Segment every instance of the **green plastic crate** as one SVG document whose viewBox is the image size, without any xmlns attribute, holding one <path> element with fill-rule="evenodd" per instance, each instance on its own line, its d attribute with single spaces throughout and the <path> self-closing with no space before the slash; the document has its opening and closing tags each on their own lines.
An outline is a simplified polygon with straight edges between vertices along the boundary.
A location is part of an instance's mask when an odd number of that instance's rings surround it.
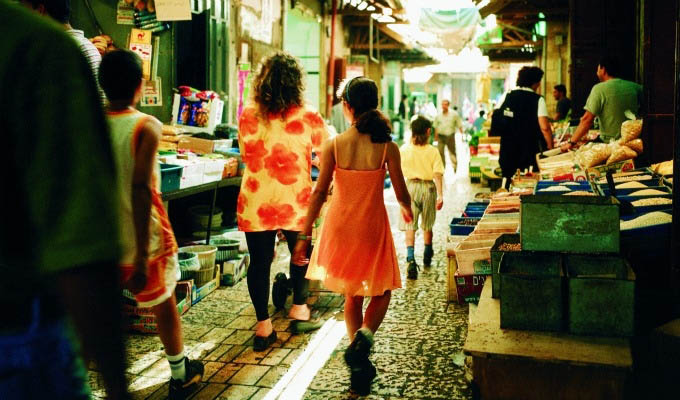
<svg viewBox="0 0 680 400">
<path fill-rule="evenodd" d="M 505 329 L 534 330 L 545 331 L 562 331 L 564 326 L 564 300 L 563 275 L 560 255 L 556 253 L 539 253 L 522 251 L 504 253 L 500 266 L 500 328 Z"/>
<path fill-rule="evenodd" d="M 598 197 L 549 195 L 521 196 L 520 223 L 520 229 L 522 249 L 529 251 L 555 251 L 573 253 L 619 253 L 620 248 L 619 227 L 619 210 L 618 201 L 612 197 Z"/>
<path fill-rule="evenodd" d="M 568 321 L 567 325 L 569 332 L 576 334 L 610 336 L 633 336 L 634 330 L 635 278 L 634 273 L 625 259 L 617 256 L 577 255 L 570 255 L 565 258 L 565 268 L 568 279 Z"/>
<path fill-rule="evenodd" d="M 505 243 L 510 243 L 515 244 L 520 243 L 520 234 L 509 234 L 501 234 L 496 241 L 490 251 L 492 276 L 492 298 L 500 298 L 500 282 L 499 269 L 502 257 L 505 252 L 499 250 L 500 246 Z"/>
</svg>

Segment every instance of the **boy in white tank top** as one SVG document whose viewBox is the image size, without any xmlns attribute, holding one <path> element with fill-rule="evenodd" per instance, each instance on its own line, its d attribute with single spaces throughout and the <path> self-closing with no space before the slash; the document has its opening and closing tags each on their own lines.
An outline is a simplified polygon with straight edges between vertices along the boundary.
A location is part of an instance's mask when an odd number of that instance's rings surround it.
<svg viewBox="0 0 680 400">
<path fill-rule="evenodd" d="M 195 383 L 200 382 L 205 367 L 198 361 L 191 361 L 184 356 L 181 327 L 174 294 L 178 269 L 176 241 L 160 195 L 160 179 L 156 155 L 162 127 L 161 123 L 154 117 L 140 112 L 134 108 L 141 98 L 142 84 L 142 72 L 141 61 L 136 54 L 124 49 L 106 54 L 100 66 L 99 81 L 109 100 L 107 115 L 116 165 L 119 189 L 119 217 L 123 254 L 120 262 L 121 274 L 125 287 L 133 293 L 140 307 L 151 307 L 155 316 L 161 341 L 171 368 L 169 395 L 170 399 L 184 399 L 192 390 Z"/>
</svg>

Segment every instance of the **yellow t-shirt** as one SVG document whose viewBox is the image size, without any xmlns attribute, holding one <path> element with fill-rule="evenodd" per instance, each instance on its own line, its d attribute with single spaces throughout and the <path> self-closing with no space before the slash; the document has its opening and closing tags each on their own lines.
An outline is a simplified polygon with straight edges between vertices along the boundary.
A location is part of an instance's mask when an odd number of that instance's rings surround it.
<svg viewBox="0 0 680 400">
<path fill-rule="evenodd" d="M 443 174 L 444 168 L 442 160 L 439 151 L 433 146 L 428 144 L 424 145 L 415 145 L 411 143 L 405 143 L 400 147 L 401 157 L 401 166 L 405 179 L 418 179 L 428 181 L 434 180 L 434 174 Z"/>
</svg>

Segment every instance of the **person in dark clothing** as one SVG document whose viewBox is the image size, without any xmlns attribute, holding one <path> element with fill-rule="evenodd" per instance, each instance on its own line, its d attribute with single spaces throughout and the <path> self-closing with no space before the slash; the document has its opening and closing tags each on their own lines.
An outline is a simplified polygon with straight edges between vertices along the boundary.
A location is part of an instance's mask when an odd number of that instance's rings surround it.
<svg viewBox="0 0 680 400">
<path fill-rule="evenodd" d="M 565 95 L 567 94 L 566 87 L 562 84 L 554 85 L 553 96 L 557 102 L 556 109 L 553 120 L 560 121 L 565 119 L 570 116 L 571 108 L 572 104 L 570 99 Z"/>
<path fill-rule="evenodd" d="M 544 73 L 539 67 L 523 67 L 518 74 L 517 84 L 518 88 L 508 93 L 500 108 L 500 117 L 493 120 L 493 130 L 501 134 L 501 146 L 499 163 L 504 177 L 512 177 L 517 169 L 522 170 L 532 166 L 538 170 L 535 154 L 553 148 L 552 134 L 545 99 L 536 93 Z"/>
</svg>

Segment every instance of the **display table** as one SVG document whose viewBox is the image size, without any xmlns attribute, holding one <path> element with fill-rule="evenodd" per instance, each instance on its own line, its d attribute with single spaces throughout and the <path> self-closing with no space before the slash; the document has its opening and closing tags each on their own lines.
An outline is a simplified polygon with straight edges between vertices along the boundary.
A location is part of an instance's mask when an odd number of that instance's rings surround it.
<svg viewBox="0 0 680 400">
<path fill-rule="evenodd" d="M 168 201 L 174 200 L 200 193 L 213 190 L 213 194 L 209 212 L 209 218 L 207 226 L 212 226 L 212 216 L 214 209 L 216 200 L 217 190 L 220 188 L 230 186 L 240 186 L 242 178 L 240 177 L 232 177 L 228 178 L 225 178 L 219 181 L 211 182 L 200 185 L 185 188 L 169 192 L 162 193 L 162 199 L 165 203 L 166 209 L 168 209 Z M 209 244 L 210 240 L 211 230 L 207 229 L 205 243 Z"/>
<path fill-rule="evenodd" d="M 464 353 L 473 357 L 473 378 L 480 390 L 482 399 L 620 399 L 624 397 L 626 379 L 632 369 L 632 358 L 629 340 L 624 338 L 611 338 L 580 336 L 564 333 L 500 329 L 500 300 L 491 298 L 492 277 L 487 277 L 477 309 L 471 313 Z"/>
</svg>

